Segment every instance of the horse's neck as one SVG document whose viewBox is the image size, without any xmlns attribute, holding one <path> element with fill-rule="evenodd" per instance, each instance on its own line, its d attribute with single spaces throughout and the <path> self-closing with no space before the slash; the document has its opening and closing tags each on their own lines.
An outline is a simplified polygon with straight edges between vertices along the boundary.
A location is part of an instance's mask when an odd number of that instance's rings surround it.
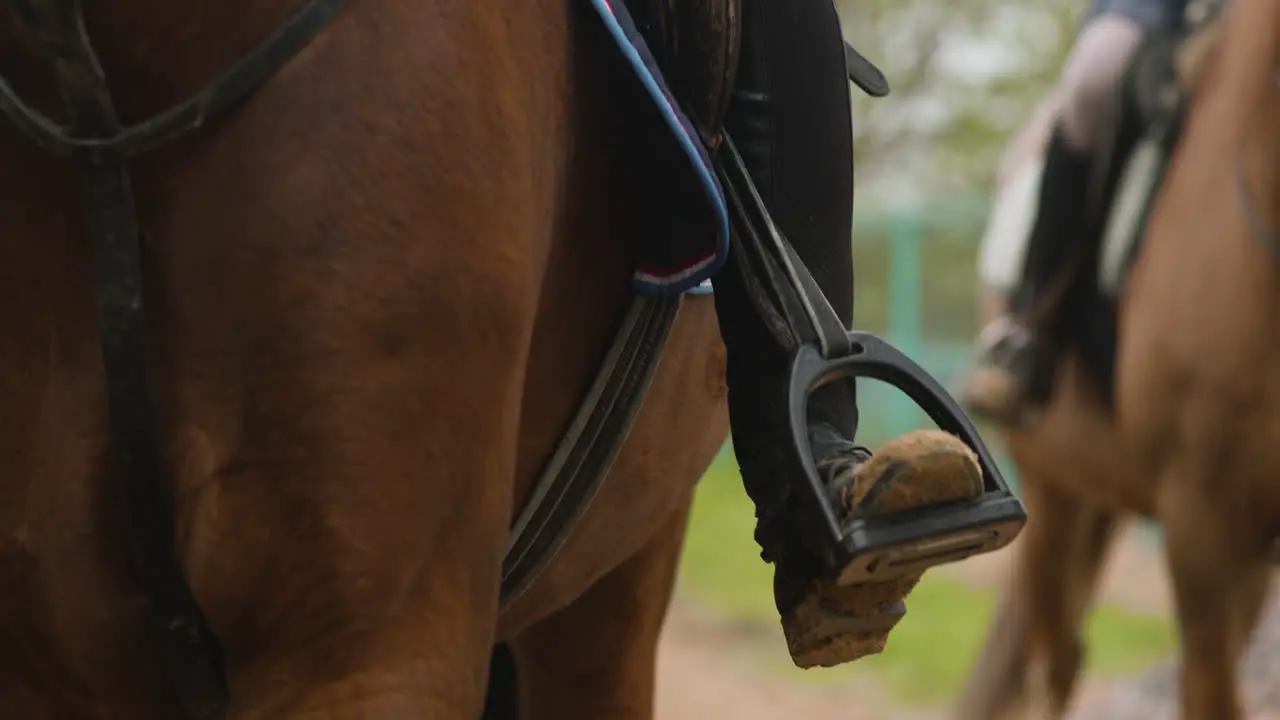
<svg viewBox="0 0 1280 720">
<path fill-rule="evenodd" d="M 1213 48 L 1201 61 L 1198 86 L 1191 110 L 1191 121 L 1184 136 L 1184 144 L 1198 144 L 1217 157 L 1224 187 L 1229 186 L 1234 197 L 1231 207 L 1222 209 L 1245 217 L 1244 240 L 1254 252 L 1264 246 L 1271 260 L 1280 261 L 1280 126 L 1280 4 L 1272 0 L 1235 0 L 1229 14 L 1220 22 Z M 1208 243 L 1225 252 L 1230 246 L 1221 242 Z"/>
<path fill-rule="evenodd" d="M 1270 349 L 1241 338 L 1272 338 L 1280 324 L 1280 245 L 1274 241 L 1280 225 L 1280 92 L 1275 86 L 1276 51 L 1280 44 L 1280 4 L 1272 0 L 1235 0 L 1222 22 L 1219 42 L 1204 60 L 1182 135 L 1149 227 L 1148 246 L 1141 261 L 1144 279 L 1129 293 L 1148 313 L 1161 312 L 1182 318 L 1181 323 L 1196 327 L 1198 333 L 1216 338 L 1224 345 L 1247 343 L 1256 358 L 1280 359 L 1280 348 Z M 1135 298 L 1144 294 L 1159 301 L 1147 306 Z"/>
<path fill-rule="evenodd" d="M 123 119 L 127 122 L 142 120 L 194 94 L 283 23 L 305 0 L 99 0 L 83 3 L 85 23 L 91 41 L 105 71 Z M 59 117 L 58 108 L 45 106 L 57 96 L 48 85 L 48 76 L 31 69 L 47 67 L 48 59 L 40 54 L 32 32 L 13 11 L 0 20 L 0 72 L 7 78 L 14 78 L 21 92 L 48 113 Z"/>
<path fill-rule="evenodd" d="M 1280 263 L 1280 4 L 1274 0 L 1236 0 L 1238 15 L 1228 18 L 1219 77 L 1225 88 L 1219 102 L 1223 105 L 1220 115 L 1224 122 L 1224 131 L 1233 135 L 1233 155 L 1230 160 L 1237 201 L 1236 209 L 1244 218 L 1250 242 L 1266 247 L 1271 261 Z"/>
</svg>

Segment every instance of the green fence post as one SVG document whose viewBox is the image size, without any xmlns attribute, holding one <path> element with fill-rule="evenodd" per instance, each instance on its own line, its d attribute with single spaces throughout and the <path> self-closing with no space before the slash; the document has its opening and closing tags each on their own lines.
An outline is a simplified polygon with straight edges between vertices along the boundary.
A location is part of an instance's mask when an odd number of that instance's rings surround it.
<svg viewBox="0 0 1280 720">
<path fill-rule="evenodd" d="M 916 211 L 894 214 L 890 226 L 889 301 L 888 315 L 889 337 L 898 348 L 914 360 L 924 365 L 921 353 L 923 348 L 921 295 L 922 285 L 922 254 L 923 228 L 921 218 Z M 921 426 L 918 412 L 907 398 L 899 393 L 894 393 L 889 401 L 888 416 L 891 431 L 894 437 Z"/>
</svg>

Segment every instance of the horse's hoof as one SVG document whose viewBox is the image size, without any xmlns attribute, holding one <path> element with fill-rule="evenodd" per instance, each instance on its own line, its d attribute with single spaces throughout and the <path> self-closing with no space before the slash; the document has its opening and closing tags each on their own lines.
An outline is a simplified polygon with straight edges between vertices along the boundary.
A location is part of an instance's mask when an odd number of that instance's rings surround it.
<svg viewBox="0 0 1280 720">
<path fill-rule="evenodd" d="M 955 393 L 957 400 L 965 410 L 978 417 L 1006 427 L 1017 427 L 1023 420 L 1022 384 L 1011 372 L 991 367 L 977 367 L 970 372 Z"/>
<path fill-rule="evenodd" d="M 822 579 L 806 586 L 802 599 L 783 614 L 783 626 L 791 656 L 798 667 L 835 666 L 883 651 L 891 630 L 906 613 L 904 599 L 920 580 L 921 573 L 888 580 L 841 586 Z M 885 472 L 895 472 L 898 476 L 879 492 L 871 506 L 860 511 L 865 514 L 880 515 L 942 503 L 979 497 L 983 490 L 983 478 L 977 455 L 956 437 L 939 430 L 911 432 L 882 446 L 871 459 L 859 466 L 840 494 L 840 508 L 849 515 Z"/>
</svg>

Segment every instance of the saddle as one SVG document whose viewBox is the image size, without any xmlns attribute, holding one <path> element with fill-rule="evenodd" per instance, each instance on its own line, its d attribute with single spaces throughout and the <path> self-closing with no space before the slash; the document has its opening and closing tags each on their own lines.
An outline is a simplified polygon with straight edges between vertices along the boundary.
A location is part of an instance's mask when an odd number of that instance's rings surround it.
<svg viewBox="0 0 1280 720">
<path fill-rule="evenodd" d="M 740 0 L 626 0 L 627 7 L 654 55 L 664 76 L 685 113 L 694 124 L 705 146 L 710 150 L 716 149 L 722 140 L 721 129 L 732 94 L 738 63 L 741 26 Z"/>
<path fill-rule="evenodd" d="M 1112 297 L 1118 293 L 1138 247 L 1151 201 L 1163 178 L 1166 163 L 1178 140 L 1187 103 L 1220 36 L 1220 25 L 1215 15 L 1190 28 L 1155 35 L 1146 42 L 1133 59 L 1120 88 L 1121 96 L 1105 153 L 1100 153 L 1094 175 L 1094 217 L 1102 236 L 1098 281 L 1101 290 Z"/>
<path fill-rule="evenodd" d="M 718 149 L 723 139 L 722 125 L 732 94 L 738 65 L 741 30 L 741 0 L 625 0 L 625 5 L 655 56 L 660 69 L 685 113 L 695 125 L 705 146 L 711 151 Z M 849 79 L 871 97 L 882 97 L 889 93 L 889 83 L 880 70 L 846 42 L 845 46 L 846 72 Z"/>
<path fill-rule="evenodd" d="M 1107 139 L 1095 160 L 1090 188 L 1089 229 L 1099 240 L 1081 260 L 1085 272 L 1078 273 L 1072 284 L 1080 353 L 1108 404 L 1114 401 L 1114 372 L 1118 344 L 1117 309 L 1122 290 L 1143 243 L 1148 214 L 1181 133 L 1187 105 L 1209 57 L 1221 38 L 1217 13 L 1209 12 L 1184 27 L 1153 34 L 1136 53 L 1120 85 L 1117 109 L 1109 125 Z"/>
</svg>

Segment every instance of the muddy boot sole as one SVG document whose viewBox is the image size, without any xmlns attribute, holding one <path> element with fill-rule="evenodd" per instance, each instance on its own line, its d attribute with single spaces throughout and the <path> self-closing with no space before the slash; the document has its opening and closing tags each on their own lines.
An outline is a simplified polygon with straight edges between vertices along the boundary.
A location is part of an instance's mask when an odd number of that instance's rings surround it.
<svg viewBox="0 0 1280 720">
<path fill-rule="evenodd" d="M 837 666 L 884 650 L 890 631 L 906 613 L 905 599 L 923 575 L 923 571 L 889 580 L 841 586 L 827 580 L 811 582 L 805 589 L 801 600 L 782 615 L 782 624 L 791 656 L 798 668 Z M 939 430 L 910 432 L 881 446 L 870 460 L 858 467 L 841 494 L 839 507 L 847 518 L 881 477 L 891 473 L 896 476 L 862 512 L 874 516 L 978 497 L 983 491 L 983 477 L 977 456 L 957 438 Z"/>
</svg>

